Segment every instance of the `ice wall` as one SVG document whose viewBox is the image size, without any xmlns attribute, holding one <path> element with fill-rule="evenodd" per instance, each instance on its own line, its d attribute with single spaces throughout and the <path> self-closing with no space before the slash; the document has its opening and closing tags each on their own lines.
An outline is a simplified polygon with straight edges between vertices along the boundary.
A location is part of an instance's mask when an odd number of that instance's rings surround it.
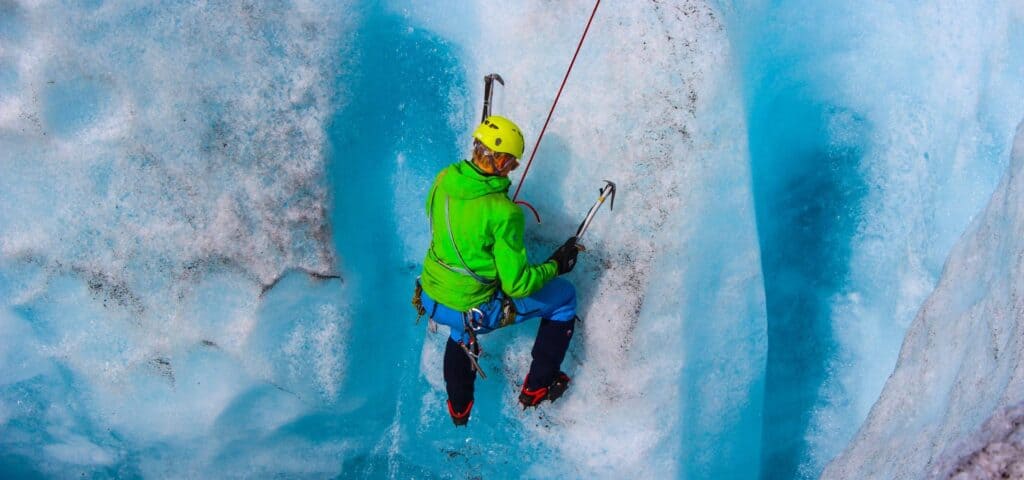
<svg viewBox="0 0 1024 480">
<path fill-rule="evenodd" d="M 532 328 L 525 327 L 509 345 L 497 344 L 504 377 L 500 398 L 478 397 L 479 410 L 499 401 L 515 435 L 539 440 L 541 453 L 527 475 L 560 476 L 724 478 L 749 475 L 759 463 L 760 409 L 765 344 L 763 297 L 747 160 L 744 117 L 731 58 L 717 14 L 702 1 L 609 4 L 601 6 L 521 195 L 540 209 L 544 223 L 527 227 L 532 247 L 539 256 L 549 252 L 574 230 L 605 178 L 616 181 L 621 191 L 614 212 L 602 211 L 588 235 L 588 249 L 571 278 L 580 290 L 583 322 L 566 366 L 575 381 L 571 395 L 535 415 L 519 413 L 513 393 L 528 365 Z M 495 110 L 520 122 L 532 147 L 594 3 L 586 1 L 520 3 L 514 14 L 495 26 L 489 2 L 474 6 L 477 16 L 470 22 L 453 21 L 447 9 L 404 9 L 415 22 L 446 35 L 463 51 L 472 93 L 467 101 L 475 105 L 480 97 L 480 79 L 489 72 L 500 72 L 508 85 L 497 93 Z M 421 368 L 439 392 L 440 343 L 428 341 Z M 463 146 L 478 114 L 475 108 L 454 118 Z"/>
<path fill-rule="evenodd" d="M 480 383 L 472 428 L 454 430 L 444 412 L 440 364 L 444 334 L 413 328 L 407 295 L 427 242 L 422 199 L 435 171 L 466 154 L 486 72 L 505 75 L 494 110 L 520 121 L 532 146 L 593 3 L 519 1 L 513 14 L 496 23 L 492 2 L 206 3 L 137 6 L 118 2 L 0 2 L 0 283 L 0 473 L 18 476 L 219 477 L 229 476 L 498 477 L 684 477 L 814 476 L 846 443 L 876 398 L 907 324 L 935 283 L 949 248 L 989 195 L 1008 159 L 1008 135 L 1024 113 L 1017 99 L 1024 97 L 1024 39 L 1019 2 L 892 4 L 888 2 L 607 2 L 599 12 L 521 196 L 540 208 L 545 223 L 528 227 L 528 246 L 538 262 L 573 231 L 606 177 L 622 189 L 614 212 L 600 212 L 574 280 L 585 319 L 565 366 L 575 380 L 571 396 L 535 411 L 520 412 L 514 396 L 528 365 L 532 326 L 496 332 L 485 339 L 489 380 Z"/>
<path fill-rule="evenodd" d="M 0 2 L 0 225 L 0 472 L 15 476 L 218 477 L 252 475 L 266 468 L 295 473 L 338 472 L 334 457 L 342 446 L 329 442 L 315 448 L 295 430 L 282 432 L 282 425 L 336 399 L 345 372 L 344 339 L 348 323 L 342 281 L 333 278 L 334 260 L 324 204 L 324 122 L 336 104 L 328 80 L 337 62 L 337 37 L 345 28 L 337 9 L 309 3 L 194 2 L 161 4 L 130 2 L 4 2 Z M 302 450 L 303 460 L 280 457 L 279 453 Z"/>
<path fill-rule="evenodd" d="M 440 336 L 409 327 L 408 290 L 424 248 L 423 191 L 436 170 L 465 152 L 479 99 L 478 78 L 497 70 L 509 81 L 507 100 L 500 91 L 496 110 L 519 120 L 534 139 L 591 5 L 531 2 L 495 30 L 489 4 L 411 5 L 364 2 L 353 8 L 308 2 L 131 5 L 117 2 L 0 4 L 0 192 L 8 205 L 0 214 L 0 472 L 17 476 L 216 477 L 247 476 L 582 476 L 727 476 L 750 471 L 758 462 L 764 339 L 763 304 L 739 97 L 717 15 L 701 2 L 635 4 L 601 11 L 523 195 L 542 210 L 546 224 L 529 232 L 536 261 L 572 232 L 604 177 L 617 181 L 622 191 L 613 214 L 603 212 L 587 241 L 590 250 L 575 275 L 586 319 L 566 367 L 576 378 L 574 394 L 557 405 L 523 414 L 513 400 L 529 359 L 530 327 L 488 338 L 490 382 L 481 384 L 472 430 L 452 430 L 441 403 Z"/>
<path fill-rule="evenodd" d="M 743 68 L 759 229 L 767 297 L 769 347 L 766 388 L 764 473 L 768 478 L 816 477 L 828 460 L 841 451 L 866 416 L 893 367 L 906 328 L 935 284 L 949 249 L 990 196 L 1007 162 L 1011 136 L 1024 108 L 1016 99 L 1024 96 L 1024 58 L 1020 2 L 988 2 L 762 1 L 721 1 L 728 36 Z"/>
<path fill-rule="evenodd" d="M 1019 403 L 1024 396 L 1023 344 L 1021 331 L 1024 308 L 1021 298 L 1024 291 L 1024 127 L 1023 123 L 1018 127 L 1010 165 L 988 205 L 950 254 L 938 286 L 921 308 L 904 341 L 897 366 L 866 421 L 849 447 L 824 471 L 823 478 L 921 478 L 937 466 L 941 453 L 967 438 L 998 410 Z"/>
</svg>

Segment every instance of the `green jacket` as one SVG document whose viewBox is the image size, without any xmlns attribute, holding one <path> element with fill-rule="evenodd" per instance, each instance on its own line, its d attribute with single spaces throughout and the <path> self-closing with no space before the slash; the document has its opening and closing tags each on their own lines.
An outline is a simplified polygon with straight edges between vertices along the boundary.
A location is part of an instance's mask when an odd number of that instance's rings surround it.
<svg viewBox="0 0 1024 480">
<path fill-rule="evenodd" d="M 453 164 L 441 171 L 427 197 L 426 211 L 431 223 L 432 236 L 421 276 L 422 288 L 432 299 L 455 310 L 466 311 L 491 299 L 499 285 L 504 293 L 513 298 L 529 296 L 557 276 L 557 264 L 553 260 L 537 265 L 529 265 L 523 239 L 525 221 L 522 210 L 506 196 L 511 182 L 507 177 L 483 175 L 469 160 Z"/>
</svg>

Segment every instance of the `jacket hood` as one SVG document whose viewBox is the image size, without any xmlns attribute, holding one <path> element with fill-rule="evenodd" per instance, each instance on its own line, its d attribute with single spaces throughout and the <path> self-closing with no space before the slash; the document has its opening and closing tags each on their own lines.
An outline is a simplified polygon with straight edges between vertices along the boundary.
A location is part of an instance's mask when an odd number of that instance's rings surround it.
<svg viewBox="0 0 1024 480">
<path fill-rule="evenodd" d="M 511 182 L 506 176 L 488 176 L 481 173 L 468 161 L 461 161 L 447 167 L 440 185 L 446 193 L 455 198 L 462 199 L 471 199 L 494 193 L 507 193 Z"/>
</svg>

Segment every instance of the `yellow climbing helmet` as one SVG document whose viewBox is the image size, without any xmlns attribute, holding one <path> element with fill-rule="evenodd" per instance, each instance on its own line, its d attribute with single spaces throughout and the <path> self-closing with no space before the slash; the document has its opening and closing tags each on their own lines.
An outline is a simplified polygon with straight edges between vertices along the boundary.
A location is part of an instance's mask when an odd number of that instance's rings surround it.
<svg viewBox="0 0 1024 480">
<path fill-rule="evenodd" d="M 511 154 L 518 159 L 522 157 L 525 146 L 524 137 L 516 124 L 507 118 L 491 114 L 477 128 L 472 136 L 492 151 Z"/>
</svg>

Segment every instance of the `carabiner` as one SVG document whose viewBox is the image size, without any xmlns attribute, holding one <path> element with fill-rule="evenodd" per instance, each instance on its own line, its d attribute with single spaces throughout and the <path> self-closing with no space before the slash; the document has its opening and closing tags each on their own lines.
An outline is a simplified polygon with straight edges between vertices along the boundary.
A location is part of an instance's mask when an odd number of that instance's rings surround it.
<svg viewBox="0 0 1024 480">
<path fill-rule="evenodd" d="M 467 316 L 469 325 L 468 325 L 474 332 L 478 332 L 488 327 L 484 323 L 486 319 L 485 314 L 478 308 L 472 308 L 467 312 Z M 478 323 L 476 320 L 476 315 L 479 315 L 480 320 Z"/>
</svg>

